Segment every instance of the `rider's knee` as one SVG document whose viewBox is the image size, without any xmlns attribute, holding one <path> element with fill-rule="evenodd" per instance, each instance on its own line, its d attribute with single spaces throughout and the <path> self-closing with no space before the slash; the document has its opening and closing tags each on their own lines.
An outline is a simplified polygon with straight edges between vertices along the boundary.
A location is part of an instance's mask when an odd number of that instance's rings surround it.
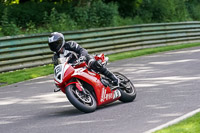
<svg viewBox="0 0 200 133">
<path fill-rule="evenodd" d="M 90 68 L 96 71 L 101 72 L 101 71 L 103 68 L 103 66 L 101 62 L 94 59 L 90 59 L 92 60 L 89 60 L 88 65 Z"/>
</svg>

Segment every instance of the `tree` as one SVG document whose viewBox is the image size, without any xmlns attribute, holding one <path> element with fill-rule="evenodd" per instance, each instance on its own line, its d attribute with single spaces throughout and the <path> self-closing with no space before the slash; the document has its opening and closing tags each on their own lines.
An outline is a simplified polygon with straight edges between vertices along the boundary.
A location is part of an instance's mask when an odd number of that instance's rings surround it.
<svg viewBox="0 0 200 133">
<path fill-rule="evenodd" d="M 117 3 L 119 8 L 119 12 L 121 16 L 126 17 L 133 17 L 137 15 L 137 10 L 139 9 L 143 2 L 143 0 L 104 0 L 106 3 L 113 2 Z"/>
</svg>

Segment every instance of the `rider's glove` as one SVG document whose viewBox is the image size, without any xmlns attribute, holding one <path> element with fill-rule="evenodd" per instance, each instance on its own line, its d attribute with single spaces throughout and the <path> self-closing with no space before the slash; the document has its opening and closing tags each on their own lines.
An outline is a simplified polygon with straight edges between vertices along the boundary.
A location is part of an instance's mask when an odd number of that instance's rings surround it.
<svg viewBox="0 0 200 133">
<path fill-rule="evenodd" d="M 86 57 L 85 56 L 81 56 L 76 62 L 78 63 L 76 64 L 79 64 L 85 61 L 86 61 Z"/>
</svg>

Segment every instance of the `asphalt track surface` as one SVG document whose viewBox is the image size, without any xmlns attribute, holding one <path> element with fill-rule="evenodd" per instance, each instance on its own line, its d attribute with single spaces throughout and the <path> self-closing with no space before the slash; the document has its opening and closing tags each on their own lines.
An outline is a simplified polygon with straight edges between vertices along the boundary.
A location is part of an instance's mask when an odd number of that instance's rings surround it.
<svg viewBox="0 0 200 133">
<path fill-rule="evenodd" d="M 55 88 L 52 75 L 45 77 L 15 84 L 4 87 L 0 87 L 0 132 L 3 133 L 142 133 L 179 117 L 200 107 L 200 92 L 199 88 L 200 82 L 200 47 L 193 48 L 156 54 L 152 55 L 123 60 L 112 63 L 108 66 L 110 70 L 121 72 L 131 79 L 137 89 L 137 96 L 135 101 L 130 103 L 122 103 L 118 101 L 114 103 L 100 107 L 93 113 L 86 114 L 79 111 L 70 104 L 64 94 L 60 92 L 54 94 L 53 89 Z"/>
</svg>

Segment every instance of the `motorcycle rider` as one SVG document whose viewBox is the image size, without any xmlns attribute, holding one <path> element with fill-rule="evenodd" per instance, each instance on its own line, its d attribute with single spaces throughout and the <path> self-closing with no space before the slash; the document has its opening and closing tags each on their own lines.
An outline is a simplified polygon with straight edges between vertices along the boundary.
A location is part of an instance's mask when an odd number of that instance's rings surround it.
<svg viewBox="0 0 200 133">
<path fill-rule="evenodd" d="M 54 52 L 54 55 L 52 59 L 54 64 L 54 66 L 58 65 L 58 58 L 63 57 L 68 57 L 71 52 L 76 54 L 74 55 L 76 56 L 72 56 L 71 62 L 77 61 L 81 62 L 85 60 L 89 68 L 93 69 L 93 70 L 102 74 L 112 80 L 112 86 L 113 84 L 114 88 L 118 86 L 119 86 L 119 81 L 117 77 L 105 67 L 99 61 L 95 60 L 92 56 L 88 54 L 87 50 L 83 48 L 77 43 L 74 41 L 67 41 L 66 43 L 64 37 L 62 33 L 55 32 L 51 33 L 51 34 L 48 39 L 48 43 L 50 50 Z M 76 59 L 77 57 L 78 59 L 78 60 Z"/>
</svg>

